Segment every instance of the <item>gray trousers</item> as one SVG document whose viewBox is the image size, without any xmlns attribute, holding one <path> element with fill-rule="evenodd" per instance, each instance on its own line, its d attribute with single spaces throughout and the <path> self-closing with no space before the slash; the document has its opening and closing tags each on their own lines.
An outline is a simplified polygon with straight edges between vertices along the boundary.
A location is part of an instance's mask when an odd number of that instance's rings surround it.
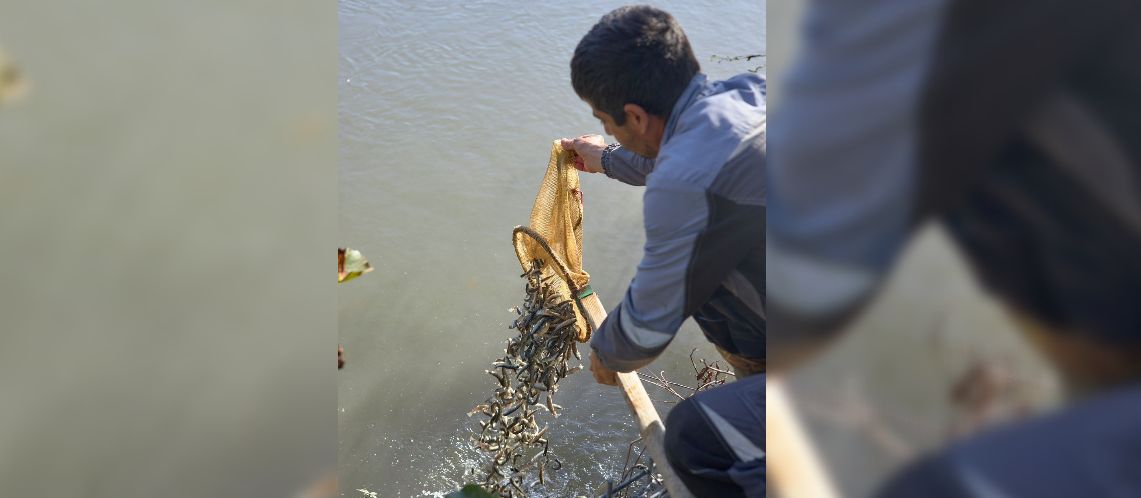
<svg viewBox="0 0 1141 498">
<path fill-rule="evenodd" d="M 665 449 L 669 462 L 693 494 L 698 497 L 733 497 L 760 498 L 765 496 L 765 374 L 755 374 L 717 388 L 699 393 L 679 403 L 669 414 L 666 422 Z"/>
</svg>

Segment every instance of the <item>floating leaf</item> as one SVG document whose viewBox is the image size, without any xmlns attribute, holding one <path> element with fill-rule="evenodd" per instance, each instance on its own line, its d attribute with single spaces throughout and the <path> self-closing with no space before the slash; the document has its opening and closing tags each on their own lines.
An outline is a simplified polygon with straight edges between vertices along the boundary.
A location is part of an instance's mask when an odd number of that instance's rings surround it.
<svg viewBox="0 0 1141 498">
<path fill-rule="evenodd" d="M 343 283 L 358 277 L 373 270 L 372 266 L 363 256 L 359 251 L 349 248 L 338 248 L 338 283 Z"/>
</svg>

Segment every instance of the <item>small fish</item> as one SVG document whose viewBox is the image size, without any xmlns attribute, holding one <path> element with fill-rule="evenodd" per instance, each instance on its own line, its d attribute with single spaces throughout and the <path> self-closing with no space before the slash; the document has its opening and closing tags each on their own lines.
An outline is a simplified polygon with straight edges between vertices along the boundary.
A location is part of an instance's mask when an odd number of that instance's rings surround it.
<svg viewBox="0 0 1141 498">
<path fill-rule="evenodd" d="M 485 372 L 496 378 L 499 382 L 502 387 L 506 388 L 510 385 L 505 376 L 501 373 L 495 370 L 485 370 Z"/>
<path fill-rule="evenodd" d="M 554 326 L 555 330 L 561 330 L 566 328 L 569 326 L 574 324 L 577 318 L 572 317 L 558 323 Z"/>
<path fill-rule="evenodd" d="M 479 404 L 466 414 L 469 416 L 469 417 L 477 413 L 483 413 L 490 416 L 491 412 L 490 407 L 486 404 Z"/>
</svg>

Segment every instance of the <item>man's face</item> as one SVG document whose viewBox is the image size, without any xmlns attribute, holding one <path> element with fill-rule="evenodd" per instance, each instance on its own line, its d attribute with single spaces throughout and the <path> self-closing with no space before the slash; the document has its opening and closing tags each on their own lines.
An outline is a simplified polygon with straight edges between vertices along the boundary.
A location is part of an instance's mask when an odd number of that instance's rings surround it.
<svg viewBox="0 0 1141 498">
<path fill-rule="evenodd" d="M 624 125 L 619 126 L 611 115 L 597 108 L 591 103 L 588 102 L 592 110 L 592 114 L 602 123 L 605 133 L 613 137 L 625 148 L 645 157 L 654 158 L 657 154 L 657 143 L 649 144 L 646 140 L 642 138 L 632 125 L 632 119 L 626 119 Z"/>
</svg>

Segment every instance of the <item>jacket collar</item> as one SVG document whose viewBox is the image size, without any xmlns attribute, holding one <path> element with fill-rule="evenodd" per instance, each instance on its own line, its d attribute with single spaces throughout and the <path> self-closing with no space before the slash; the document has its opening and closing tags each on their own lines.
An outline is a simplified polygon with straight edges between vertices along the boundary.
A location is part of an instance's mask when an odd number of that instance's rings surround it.
<svg viewBox="0 0 1141 498">
<path fill-rule="evenodd" d="M 697 73 L 691 80 L 675 104 L 667 121 L 661 144 L 664 145 L 672 136 L 675 132 L 681 115 L 689 107 L 703 94 L 706 87 L 707 76 L 701 73 Z"/>
</svg>

